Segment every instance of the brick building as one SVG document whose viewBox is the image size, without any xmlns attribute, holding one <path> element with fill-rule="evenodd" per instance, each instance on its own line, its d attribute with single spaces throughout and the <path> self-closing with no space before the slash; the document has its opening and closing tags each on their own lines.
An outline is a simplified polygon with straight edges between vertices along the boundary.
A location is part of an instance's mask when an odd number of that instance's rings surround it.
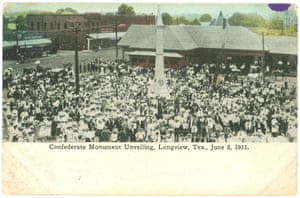
<svg viewBox="0 0 300 198">
<path fill-rule="evenodd" d="M 155 16 L 131 16 L 109 15 L 104 15 L 97 13 L 85 13 L 87 14 L 64 15 L 27 15 L 27 22 L 29 31 L 34 31 L 43 32 L 55 42 L 53 43 L 57 43 L 59 49 L 71 50 L 74 49 L 75 27 L 77 27 L 78 31 L 78 48 L 82 50 L 87 48 L 87 35 L 92 33 L 115 32 L 115 31 L 122 32 L 127 31 L 127 30 L 131 24 L 142 24 L 146 25 L 151 24 L 155 24 Z"/>
</svg>

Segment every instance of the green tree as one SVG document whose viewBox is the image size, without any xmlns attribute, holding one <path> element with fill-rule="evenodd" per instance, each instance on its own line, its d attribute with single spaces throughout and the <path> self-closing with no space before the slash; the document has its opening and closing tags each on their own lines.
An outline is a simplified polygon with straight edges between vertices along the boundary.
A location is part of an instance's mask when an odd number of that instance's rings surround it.
<svg viewBox="0 0 300 198">
<path fill-rule="evenodd" d="M 238 13 L 234 13 L 228 20 L 229 24 L 234 26 L 238 26 L 242 24 L 246 17 L 244 14 Z"/>
<path fill-rule="evenodd" d="M 183 16 L 181 16 L 178 18 L 179 24 L 183 24 L 186 25 L 190 24 L 190 21 Z"/>
<path fill-rule="evenodd" d="M 57 14 L 78 14 L 78 13 L 75 9 L 68 7 L 64 9 L 62 8 L 57 10 L 56 13 Z"/>
<path fill-rule="evenodd" d="M 16 29 L 19 30 L 26 30 L 27 25 L 27 21 L 25 16 L 17 16 L 15 20 L 16 24 Z"/>
<path fill-rule="evenodd" d="M 173 20 L 172 16 L 168 13 L 164 12 L 163 14 L 162 12 L 162 18 L 164 25 L 172 25 L 173 24 Z"/>
<path fill-rule="evenodd" d="M 136 14 L 133 7 L 131 6 L 126 5 L 128 4 L 122 4 L 118 7 L 118 11 L 117 14 L 120 15 L 136 15 Z"/>
<path fill-rule="evenodd" d="M 191 25 L 200 25 L 201 24 L 199 19 L 195 18 L 191 23 Z"/>
<path fill-rule="evenodd" d="M 210 22 L 212 20 L 212 16 L 209 14 L 203 14 L 202 16 L 201 14 L 200 21 L 203 22 Z"/>
<path fill-rule="evenodd" d="M 283 26 L 282 25 L 283 20 L 281 15 L 280 14 L 274 13 L 271 17 L 269 24 L 269 28 L 275 29 L 279 29 Z"/>
<path fill-rule="evenodd" d="M 3 32 L 8 31 L 8 28 L 9 18 L 3 15 Z"/>
<path fill-rule="evenodd" d="M 56 14 L 63 14 L 64 10 L 64 9 L 61 8 L 61 9 L 56 10 Z"/>
<path fill-rule="evenodd" d="M 77 10 L 73 9 L 74 8 L 67 7 L 66 9 L 65 7 L 65 12 L 66 12 L 74 14 L 78 14 Z"/>
<path fill-rule="evenodd" d="M 262 16 L 255 14 L 248 14 L 234 13 L 228 20 L 229 24 L 234 26 L 238 26 L 255 27 L 261 27 L 265 26 L 266 22 L 266 21 Z"/>
<path fill-rule="evenodd" d="M 290 9 L 288 10 L 283 13 L 283 17 L 286 25 L 293 25 L 297 24 L 297 14 L 295 10 L 294 9 Z"/>
</svg>

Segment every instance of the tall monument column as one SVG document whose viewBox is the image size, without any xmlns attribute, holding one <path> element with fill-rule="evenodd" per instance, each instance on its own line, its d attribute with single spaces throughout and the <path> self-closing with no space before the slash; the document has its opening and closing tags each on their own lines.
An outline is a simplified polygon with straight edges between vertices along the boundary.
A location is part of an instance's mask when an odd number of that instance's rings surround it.
<svg viewBox="0 0 300 198">
<path fill-rule="evenodd" d="M 164 26 L 160 12 L 160 9 L 158 5 L 158 8 L 156 22 L 156 47 L 155 68 L 155 72 L 154 81 L 151 83 L 150 88 L 150 92 L 149 94 L 153 96 L 159 96 L 168 98 L 170 97 L 164 72 L 164 61 L 163 42 L 164 44 L 163 34 L 165 26 Z"/>
<path fill-rule="evenodd" d="M 156 49 L 155 68 L 155 81 L 156 81 L 160 84 L 164 83 L 165 82 L 160 82 L 165 80 L 164 75 L 164 63 L 163 44 L 163 32 L 164 27 L 160 13 L 160 9 L 158 5 L 157 17 L 156 22 Z"/>
</svg>

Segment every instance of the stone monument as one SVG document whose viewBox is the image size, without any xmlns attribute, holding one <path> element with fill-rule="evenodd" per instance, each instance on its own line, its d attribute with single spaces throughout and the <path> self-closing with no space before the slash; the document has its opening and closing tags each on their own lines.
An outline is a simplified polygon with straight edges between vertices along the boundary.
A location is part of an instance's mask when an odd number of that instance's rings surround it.
<svg viewBox="0 0 300 198">
<path fill-rule="evenodd" d="M 158 6 L 157 16 L 156 21 L 156 44 L 155 71 L 154 81 L 150 82 L 149 95 L 152 96 L 158 96 L 168 98 L 170 98 L 169 90 L 168 90 L 166 78 L 164 72 L 164 56 L 163 45 L 164 41 L 163 38 L 163 34 L 165 26 L 164 26 L 160 12 L 160 7 Z"/>
</svg>

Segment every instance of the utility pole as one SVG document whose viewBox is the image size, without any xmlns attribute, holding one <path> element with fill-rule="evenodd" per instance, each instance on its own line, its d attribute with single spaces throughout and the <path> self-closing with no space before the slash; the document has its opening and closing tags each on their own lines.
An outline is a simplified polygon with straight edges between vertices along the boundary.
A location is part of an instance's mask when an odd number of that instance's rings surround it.
<svg viewBox="0 0 300 198">
<path fill-rule="evenodd" d="M 266 76 L 264 75 L 265 73 L 265 56 L 264 41 L 264 32 L 262 32 L 262 54 L 263 52 L 262 57 L 262 64 L 263 76 Z"/>
<path fill-rule="evenodd" d="M 17 18 L 15 22 L 16 24 L 16 55 L 18 58 L 22 58 L 17 56 L 19 56 L 19 47 L 18 32 L 18 23 Z"/>
<path fill-rule="evenodd" d="M 283 28 L 284 24 L 283 20 L 281 20 L 281 35 L 285 34 L 284 33 L 283 31 L 284 27 Z"/>
<path fill-rule="evenodd" d="M 115 42 L 116 48 L 116 62 L 118 59 L 118 45 L 117 47 L 118 41 L 118 25 L 116 21 L 115 23 L 115 36 L 116 44 Z"/>
<path fill-rule="evenodd" d="M 16 19 L 16 40 L 17 50 L 19 45 L 18 38 L 18 21 Z"/>
<path fill-rule="evenodd" d="M 97 48 L 96 50 L 98 51 L 99 49 L 99 25 L 97 28 L 96 38 Z"/>
<path fill-rule="evenodd" d="M 75 31 L 75 49 L 74 47 L 75 51 L 75 86 L 76 86 L 75 88 L 75 92 L 78 96 L 79 92 L 79 75 L 78 60 L 78 29 L 76 26 Z"/>
</svg>

